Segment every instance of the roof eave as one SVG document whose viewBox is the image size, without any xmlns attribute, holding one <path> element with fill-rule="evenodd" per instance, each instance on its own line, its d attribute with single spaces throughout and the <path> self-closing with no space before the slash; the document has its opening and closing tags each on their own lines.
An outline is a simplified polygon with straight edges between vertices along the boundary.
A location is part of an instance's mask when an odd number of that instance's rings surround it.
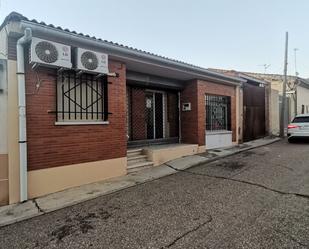
<svg viewBox="0 0 309 249">
<path fill-rule="evenodd" d="M 224 84 L 239 85 L 246 81 L 242 79 L 237 77 L 227 76 L 226 75 L 210 71 L 206 69 L 173 60 L 134 49 L 104 41 L 85 36 L 84 36 L 60 29 L 55 28 L 25 20 L 20 21 L 22 29 L 28 27 L 32 29 L 34 34 L 39 33 L 48 35 L 60 36 L 71 39 L 78 39 L 79 41 L 83 41 L 83 43 L 100 47 L 115 53 L 120 57 L 122 56 L 142 63 L 145 62 L 150 62 L 169 67 L 175 69 L 194 74 L 196 77 L 200 76 L 204 78 L 204 79 L 215 80 Z"/>
<path fill-rule="evenodd" d="M 242 73 L 239 73 L 239 77 L 243 78 L 248 81 L 253 81 L 253 82 L 265 85 L 265 84 L 269 84 L 269 82 L 262 80 L 257 79 Z"/>
</svg>

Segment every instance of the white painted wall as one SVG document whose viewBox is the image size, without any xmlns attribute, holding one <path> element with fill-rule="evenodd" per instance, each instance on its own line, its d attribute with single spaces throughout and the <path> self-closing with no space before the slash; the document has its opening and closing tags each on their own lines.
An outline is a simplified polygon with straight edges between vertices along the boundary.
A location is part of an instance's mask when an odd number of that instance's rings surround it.
<svg viewBox="0 0 309 249">
<path fill-rule="evenodd" d="M 300 114 L 302 113 L 302 106 L 303 104 L 305 108 L 304 113 L 309 113 L 309 89 L 299 86 L 297 88 L 297 113 Z"/>
<path fill-rule="evenodd" d="M 206 149 L 212 149 L 219 148 L 228 147 L 233 145 L 232 140 L 232 131 L 206 131 L 206 137 L 205 135 L 206 143 Z"/>
<path fill-rule="evenodd" d="M 6 27 L 2 27 L 4 28 L 0 31 L 0 59 L 7 59 L 7 46 L 8 48 L 7 39 L 7 32 Z"/>
<path fill-rule="evenodd" d="M 280 129 L 280 119 L 279 100 L 279 91 L 272 89 L 271 88 L 270 101 L 270 134 L 275 135 L 279 135 Z"/>
<path fill-rule="evenodd" d="M 7 144 L 7 118 L 8 104 L 7 106 L 8 100 L 8 95 L 7 74 L 7 37 L 5 28 L 3 28 L 0 32 L 0 154 L 6 154 L 8 153 Z"/>
</svg>

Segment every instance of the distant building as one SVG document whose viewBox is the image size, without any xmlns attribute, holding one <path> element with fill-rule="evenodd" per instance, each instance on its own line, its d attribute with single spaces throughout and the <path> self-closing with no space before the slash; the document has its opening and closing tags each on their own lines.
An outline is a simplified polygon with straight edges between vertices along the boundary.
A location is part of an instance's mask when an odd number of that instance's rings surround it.
<svg viewBox="0 0 309 249">
<path fill-rule="evenodd" d="M 253 76 L 249 74 L 233 70 L 215 69 L 208 69 L 213 71 L 223 73 L 227 75 L 241 78 L 245 80 L 242 84 L 240 95 L 240 123 L 242 124 L 241 139 L 243 141 L 248 141 L 262 137 L 269 134 L 276 135 L 279 133 L 279 106 L 278 93 L 272 91 L 270 82 Z"/>
<path fill-rule="evenodd" d="M 289 121 L 295 117 L 295 115 L 309 113 L 309 80 L 294 76 L 289 75 L 287 83 L 288 111 L 288 117 Z M 280 103 L 281 99 L 283 87 L 284 76 L 279 74 L 273 74 L 249 73 L 245 73 L 257 78 L 267 81 L 271 83 L 271 88 L 278 91 L 280 96 Z"/>
</svg>

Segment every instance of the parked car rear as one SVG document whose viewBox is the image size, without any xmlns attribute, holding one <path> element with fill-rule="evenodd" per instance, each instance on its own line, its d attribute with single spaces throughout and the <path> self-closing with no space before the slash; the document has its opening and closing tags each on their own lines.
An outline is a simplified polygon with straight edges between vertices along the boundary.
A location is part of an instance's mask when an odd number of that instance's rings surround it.
<svg viewBox="0 0 309 249">
<path fill-rule="evenodd" d="M 288 138 L 289 143 L 290 141 L 291 143 L 292 139 L 299 138 L 309 138 L 309 114 L 300 114 L 302 115 L 297 115 L 293 120 L 288 126 L 288 130 L 287 132 Z"/>
</svg>

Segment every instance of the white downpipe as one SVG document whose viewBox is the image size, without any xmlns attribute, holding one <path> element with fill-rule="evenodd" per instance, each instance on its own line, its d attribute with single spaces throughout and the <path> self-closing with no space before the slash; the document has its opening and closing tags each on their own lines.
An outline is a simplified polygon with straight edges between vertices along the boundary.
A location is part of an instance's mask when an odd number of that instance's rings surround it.
<svg viewBox="0 0 309 249">
<path fill-rule="evenodd" d="M 20 167 L 20 201 L 22 202 L 28 200 L 27 179 L 27 147 L 26 124 L 26 102 L 25 98 L 26 94 L 25 91 L 25 80 L 24 49 L 24 45 L 32 40 L 32 32 L 30 28 L 26 28 L 24 32 L 24 36 L 20 38 L 17 42 L 17 69 L 18 91 L 18 98 L 19 120 L 19 155 L 20 163 L 19 161 Z"/>
</svg>

